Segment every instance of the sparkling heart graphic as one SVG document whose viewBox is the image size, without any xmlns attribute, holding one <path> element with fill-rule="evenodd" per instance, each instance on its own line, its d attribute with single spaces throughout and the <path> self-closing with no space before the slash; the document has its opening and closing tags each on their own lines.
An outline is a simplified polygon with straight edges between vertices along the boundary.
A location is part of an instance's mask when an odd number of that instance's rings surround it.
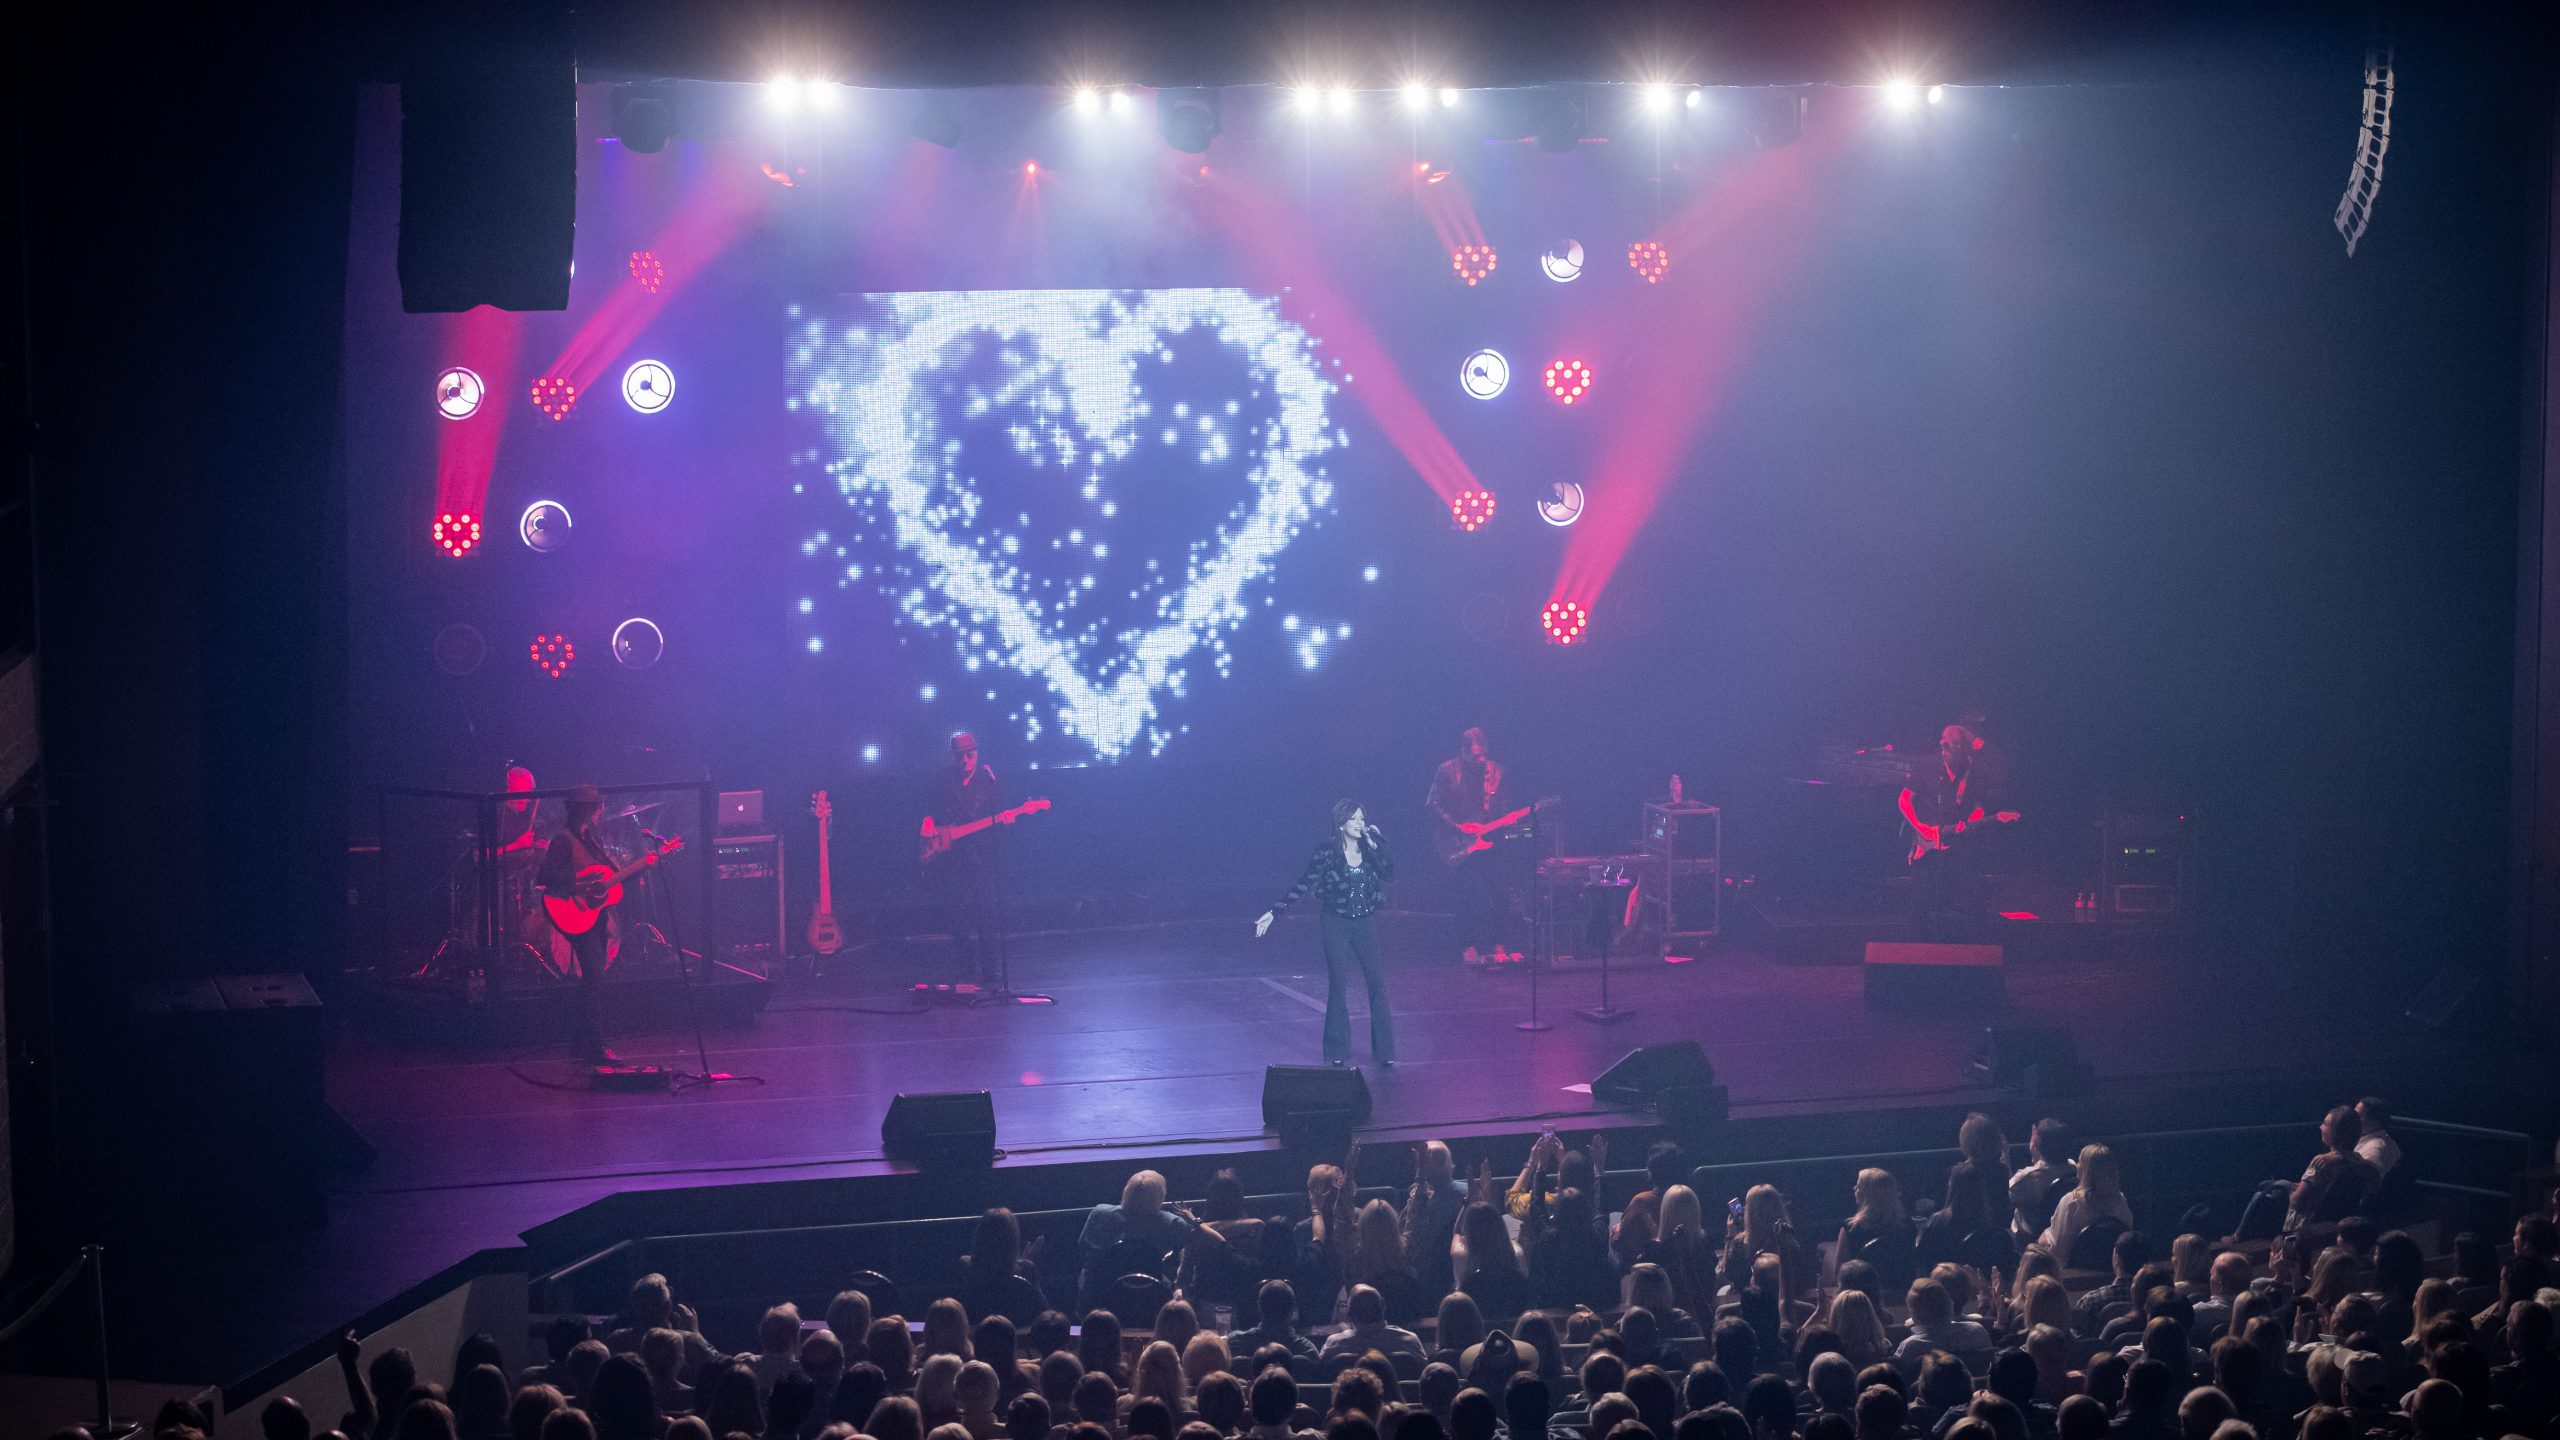
<svg viewBox="0 0 2560 1440">
<path fill-rule="evenodd" d="M 1669 259 L 1667 248 L 1659 242 L 1647 240 L 1634 243 L 1629 247 L 1628 258 L 1631 268 L 1648 283 L 1657 283 L 1668 269 Z"/>
<path fill-rule="evenodd" d="M 564 376 L 544 376 L 532 382 L 531 395 L 536 407 L 549 418 L 555 421 L 566 420 L 573 409 L 577 396 L 576 387 Z"/>
<path fill-rule="evenodd" d="M 1474 286 L 1491 274 L 1497 266 L 1497 256 L 1493 246 L 1482 243 L 1466 243 L 1458 246 L 1452 253 L 1452 270 L 1469 286 Z"/>
<path fill-rule="evenodd" d="M 658 294 L 664 281 L 664 266 L 654 252 L 647 250 L 632 251 L 629 262 L 630 273 L 635 281 L 649 294 Z"/>
<path fill-rule="evenodd" d="M 1169 736 L 1160 714 L 1164 698 L 1179 695 L 1203 650 L 1222 676 L 1233 660 L 1224 641 L 1248 619 L 1247 595 L 1268 583 L 1275 561 L 1332 500 L 1332 484 L 1314 462 L 1342 441 L 1326 414 L 1335 387 L 1321 372 L 1310 336 L 1281 316 L 1277 302 L 1232 289 L 924 293 L 864 297 L 883 314 L 869 327 L 804 326 L 790 361 L 793 409 L 814 412 L 835 448 L 823 465 L 835 491 L 868 529 L 895 547 L 902 576 L 868 575 L 860 562 L 843 566 L 846 579 L 877 578 L 905 622 L 949 633 L 965 670 L 1009 669 L 1041 687 L 1048 721 L 1101 759 L 1116 759 L 1141 742 L 1160 752 Z M 941 408 L 957 389 L 957 418 L 1005 428 L 1028 485 L 1076 485 L 1094 516 L 1114 516 L 1113 471 L 1145 442 L 1192 447 L 1203 470 L 1224 466 L 1232 447 L 1243 449 L 1245 495 L 1177 562 L 1145 561 L 1154 578 L 1130 595 L 1153 606 L 1148 622 L 1108 626 L 1078 607 L 1096 577 L 1045 574 L 1037 556 L 1104 558 L 1107 543 L 1078 527 L 1059 534 L 1006 528 Z M 1245 396 L 1197 408 L 1187 399 L 1160 416 L 1140 368 L 1161 372 L 1195 336 L 1239 364 L 1252 399 L 1270 413 L 1249 436 L 1228 440 Z M 1284 623 L 1306 666 L 1347 632 L 1301 626 L 1293 615 Z M 802 541 L 804 555 L 844 557 L 837 537 L 822 529 Z M 962 385 L 954 377 L 992 350 L 993 385 Z"/>
</svg>

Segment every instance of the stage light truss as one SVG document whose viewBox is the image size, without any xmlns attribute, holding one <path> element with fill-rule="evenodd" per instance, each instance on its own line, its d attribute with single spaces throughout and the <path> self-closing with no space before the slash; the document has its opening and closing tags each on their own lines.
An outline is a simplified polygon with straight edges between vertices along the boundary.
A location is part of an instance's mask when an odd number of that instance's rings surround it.
<svg viewBox="0 0 2560 1440">
<path fill-rule="evenodd" d="M 2369 223 L 2382 180 L 2384 159 L 2389 148 L 2391 113 L 2396 85 L 2393 51 L 2388 46 L 2368 50 L 2356 153 L 2350 178 L 2332 220 L 2345 242 L 2347 253 L 2352 256 Z"/>
</svg>

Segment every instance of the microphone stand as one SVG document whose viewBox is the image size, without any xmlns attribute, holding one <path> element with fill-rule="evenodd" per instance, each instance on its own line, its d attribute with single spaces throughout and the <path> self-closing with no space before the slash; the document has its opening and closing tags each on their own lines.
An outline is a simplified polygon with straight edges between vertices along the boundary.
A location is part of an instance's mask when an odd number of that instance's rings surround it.
<svg viewBox="0 0 2560 1440">
<path fill-rule="evenodd" d="M 1552 888 L 1546 875 L 1533 873 L 1533 883 L 1536 887 L 1533 945 L 1528 962 L 1530 977 L 1530 1010 L 1527 1019 L 1516 1023 L 1515 1028 L 1525 1032 L 1552 1031 L 1553 1023 L 1542 1021 L 1539 1012 L 1539 974 L 1551 961 L 1553 946 Z M 1530 823 L 1532 849 L 1542 863 L 1546 857 L 1542 834 L 1543 807 L 1532 808 Z"/>
<path fill-rule="evenodd" d="M 684 946 L 676 916 L 678 908 L 671 897 L 665 911 L 670 940 L 678 959 L 680 980 L 689 1022 L 696 1042 L 699 1069 L 694 1071 L 672 1070 L 669 1076 L 670 1092 L 698 1086 L 715 1086 L 725 1083 L 762 1084 L 761 1078 L 712 1070 L 696 997 L 691 984 L 689 953 Z M 639 832 L 653 847 L 665 845 L 665 839 L 644 826 Z M 653 872 L 660 868 L 653 863 L 646 871 Z M 655 874 L 647 874 L 645 878 L 654 883 Z"/>
<path fill-rule="evenodd" d="M 995 932 L 990 939 L 996 955 L 998 974 L 994 988 L 980 992 L 977 1003 L 990 1004 L 1047 1005 L 1056 1003 L 1054 996 L 1038 992 L 1015 992 L 1010 985 L 1010 945 L 1006 921 L 1006 884 L 1001 851 L 989 856 L 989 882 L 993 895 L 993 917 Z M 991 843 L 1010 826 L 998 825 L 984 838 Z"/>
</svg>

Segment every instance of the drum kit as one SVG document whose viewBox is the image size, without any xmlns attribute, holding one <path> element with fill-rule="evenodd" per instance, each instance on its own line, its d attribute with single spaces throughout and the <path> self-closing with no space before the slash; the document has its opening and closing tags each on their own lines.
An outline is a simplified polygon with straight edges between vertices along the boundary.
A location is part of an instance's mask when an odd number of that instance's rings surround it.
<svg viewBox="0 0 2560 1440">
<path fill-rule="evenodd" d="M 546 846 L 534 839 L 539 811 L 533 801 L 506 801 L 500 806 L 500 845 L 494 852 L 485 851 L 479 837 L 468 829 L 453 837 L 454 852 L 445 875 L 447 930 L 430 955 L 410 975 L 416 979 L 461 982 L 477 990 L 493 980 L 523 988 L 575 982 L 579 975 L 570 943 L 544 917 L 538 878 Z M 608 916 L 607 975 L 622 965 L 626 950 L 637 957 L 661 955 L 672 963 L 674 950 L 661 925 L 634 912 L 664 905 L 652 888 L 641 891 L 636 905 L 619 907 Z M 644 819 L 665 802 L 650 801 L 611 811 L 598 818 L 599 834 L 614 852 L 635 854 L 647 849 Z M 485 967 L 479 960 L 480 937 L 484 934 L 484 894 L 493 894 L 498 923 L 492 933 L 496 951 Z M 484 891 L 480 876 L 484 859 L 496 866 L 495 884 Z"/>
</svg>

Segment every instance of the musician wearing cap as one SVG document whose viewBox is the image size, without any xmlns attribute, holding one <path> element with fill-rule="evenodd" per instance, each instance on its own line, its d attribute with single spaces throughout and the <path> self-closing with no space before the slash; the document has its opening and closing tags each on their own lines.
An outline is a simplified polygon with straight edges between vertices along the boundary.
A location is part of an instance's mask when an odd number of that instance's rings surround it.
<svg viewBox="0 0 2560 1440">
<path fill-rule="evenodd" d="M 599 869 L 608 876 L 620 866 L 596 830 L 602 807 L 601 794 L 594 785 L 581 784 L 570 792 L 563 829 L 551 839 L 543 854 L 537 882 L 547 897 L 581 898 L 582 877 Z M 603 1043 L 600 991 L 609 957 L 609 925 L 601 920 L 578 931 L 566 931 L 578 976 L 571 1037 L 572 1058 L 584 1063 L 602 1063 L 615 1058 Z"/>
</svg>

